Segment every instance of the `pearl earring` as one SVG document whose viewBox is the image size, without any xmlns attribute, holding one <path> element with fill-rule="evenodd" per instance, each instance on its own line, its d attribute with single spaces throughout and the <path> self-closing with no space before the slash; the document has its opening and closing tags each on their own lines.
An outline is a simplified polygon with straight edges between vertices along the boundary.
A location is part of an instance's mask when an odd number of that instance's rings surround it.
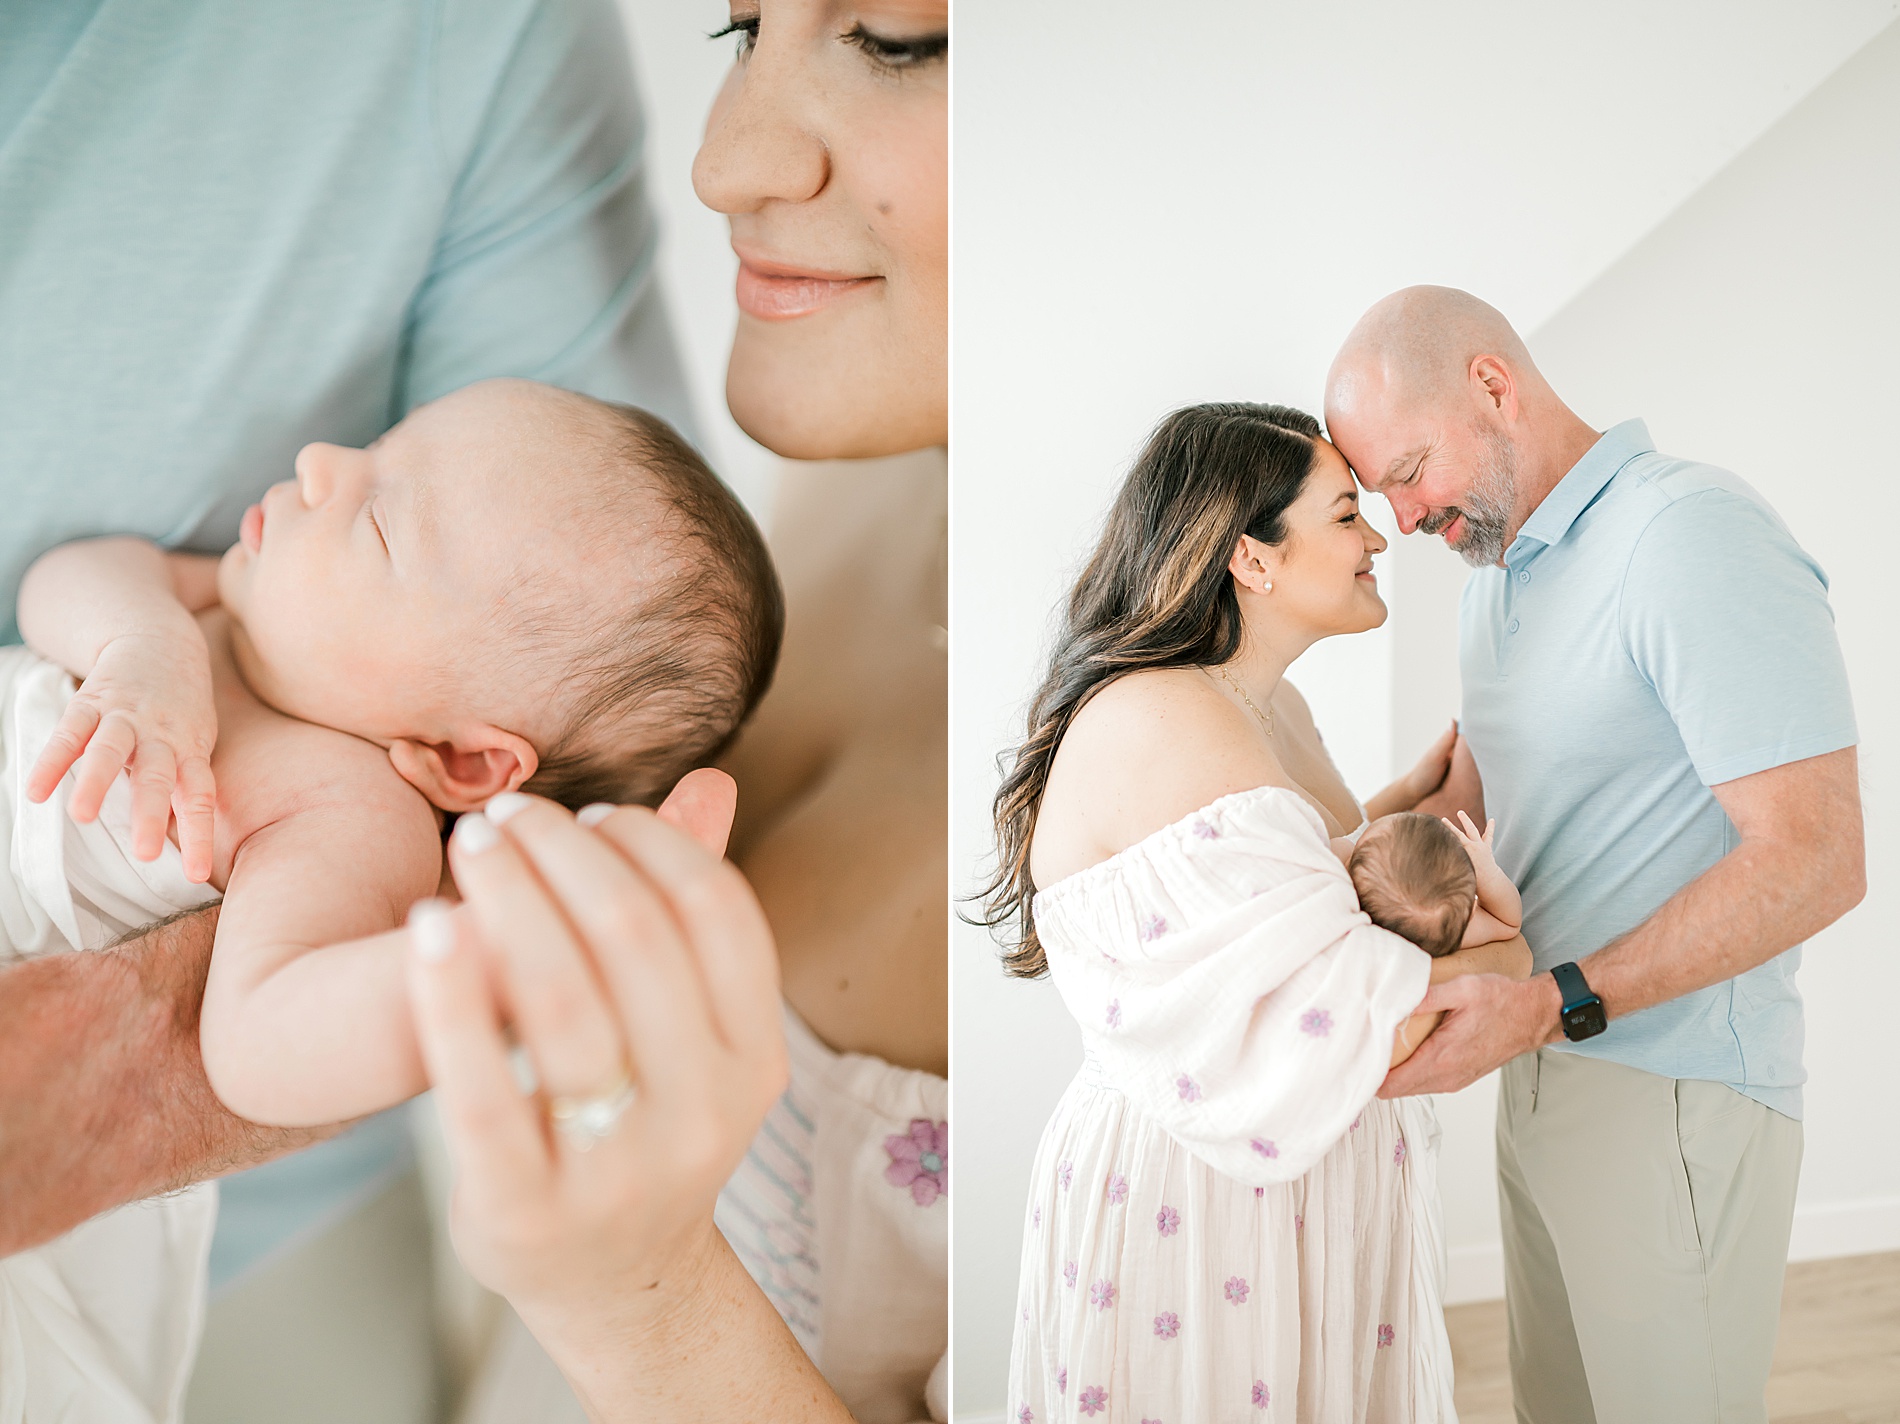
<svg viewBox="0 0 1900 1424">
<path fill-rule="evenodd" d="M 1262 589 L 1263 593 L 1271 593 L 1273 586 L 1272 582 L 1268 581 L 1263 583 Z"/>
</svg>

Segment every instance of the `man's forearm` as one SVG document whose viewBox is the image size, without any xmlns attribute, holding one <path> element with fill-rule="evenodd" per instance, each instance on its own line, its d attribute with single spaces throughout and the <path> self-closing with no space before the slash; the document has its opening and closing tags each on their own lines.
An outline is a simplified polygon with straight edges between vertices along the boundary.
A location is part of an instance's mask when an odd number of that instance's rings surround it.
<svg viewBox="0 0 1900 1424">
<path fill-rule="evenodd" d="M 1759 965 L 1825 927 L 1851 906 L 1827 888 L 1777 879 L 1786 862 L 1771 847 L 1743 845 L 1685 887 L 1642 924 L 1578 963 L 1593 991 L 1601 998 L 1607 1017 L 1615 1019 L 1735 977 Z"/>
<path fill-rule="evenodd" d="M 215 907 L 166 923 L 107 951 L 50 955 L 0 970 L 0 1256 L 42 1242 L 111 1207 L 270 1159 L 331 1134 L 335 1128 L 282 1130 L 258 1127 L 226 1112 L 209 1087 L 198 1053 L 198 1014 L 217 918 Z"/>
</svg>

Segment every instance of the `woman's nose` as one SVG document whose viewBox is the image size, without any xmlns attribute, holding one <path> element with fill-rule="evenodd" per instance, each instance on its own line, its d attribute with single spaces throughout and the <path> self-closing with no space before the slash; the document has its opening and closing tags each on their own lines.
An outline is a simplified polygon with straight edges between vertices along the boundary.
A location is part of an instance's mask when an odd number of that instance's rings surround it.
<svg viewBox="0 0 1900 1424">
<path fill-rule="evenodd" d="M 692 166 L 693 185 L 700 200 L 713 210 L 729 215 L 754 212 L 773 200 L 791 203 L 806 202 L 824 189 L 831 175 L 828 148 L 818 125 L 810 45 L 824 42 L 818 34 L 807 35 L 798 20 L 784 19 L 778 28 L 763 26 L 751 56 L 734 65 L 712 107 L 705 134 Z M 774 18 L 792 7 L 781 5 Z"/>
</svg>

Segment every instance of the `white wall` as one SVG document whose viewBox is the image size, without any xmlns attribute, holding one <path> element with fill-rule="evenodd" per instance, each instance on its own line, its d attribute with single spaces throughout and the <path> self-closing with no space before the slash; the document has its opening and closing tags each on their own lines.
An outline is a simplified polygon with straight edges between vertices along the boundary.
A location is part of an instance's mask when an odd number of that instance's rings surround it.
<svg viewBox="0 0 1900 1424">
<path fill-rule="evenodd" d="M 994 755 L 1015 736 L 1055 606 L 1128 459 L 1155 418 L 1176 404 L 1218 398 L 1276 399 L 1315 408 L 1330 353 L 1360 310 L 1389 289 L 1427 279 L 1473 288 L 1513 316 L 1588 417 L 1611 421 L 1641 409 L 1668 448 L 1734 465 L 1778 502 L 1832 573 L 1865 729 L 1895 710 L 1867 638 L 1894 601 L 1874 550 L 1843 556 L 1868 502 L 1828 515 L 1818 483 L 1799 485 L 1820 451 L 1757 435 L 1775 403 L 1840 420 L 1831 470 L 1879 470 L 1872 414 L 1894 386 L 1893 357 L 1870 349 L 1893 325 L 1892 274 L 1873 270 L 1877 241 L 1829 241 L 1868 227 L 1882 202 L 1892 249 L 1892 110 L 1845 137 L 1817 125 L 1777 167 L 1759 156 L 1787 145 L 1782 128 L 1749 147 L 1894 18 L 1895 3 L 1524 6 L 1508 12 L 1383 0 L 1352 8 L 1247 3 L 1047 5 L 960 0 L 957 30 L 953 536 L 954 856 L 966 889 L 986 854 Z M 1050 987 L 1002 980 L 986 936 L 965 928 L 954 939 L 956 1395 L 959 1419 L 1001 1408 L 1027 1167 L 1041 1126 L 1079 1056 L 1074 1031 Z M 1407 540 L 1381 569 L 1394 617 L 1382 636 L 1325 645 L 1295 670 L 1351 782 L 1370 792 L 1456 708 L 1456 679 L 1444 668 L 1446 596 L 1454 603 L 1462 566 Z M 1812 1006 L 1810 1146 L 1801 1245 L 1832 1229 L 1835 1247 L 1872 1250 L 1899 1180 L 1893 1146 L 1854 1141 L 1851 1100 L 1875 1041 L 1876 988 L 1895 987 L 1873 926 L 1892 919 L 1876 903 L 1816 943 L 1802 981 Z M 1487 1084 L 1447 1103 L 1446 1214 L 1458 1283 L 1482 1291 L 1496 1259 Z M 1861 423 L 1837 394 L 1851 377 L 1808 360 L 1764 390 L 1735 384 L 1826 318 L 1850 326 L 1886 300 L 1887 319 L 1860 327 Z M 1758 237 L 1726 231 L 1711 251 L 1707 228 L 1672 248 L 1670 212 L 1746 149 L 1706 198 L 1763 208 Z M 1846 164 L 1874 191 L 1830 189 L 1809 172 Z M 1640 362 L 1606 335 L 1645 311 Z M 1740 320 L 1766 300 L 1777 316 L 1765 329 Z M 1811 349 L 1839 350 L 1839 330 Z M 1747 193 L 1721 197 L 1738 173 Z"/>
</svg>

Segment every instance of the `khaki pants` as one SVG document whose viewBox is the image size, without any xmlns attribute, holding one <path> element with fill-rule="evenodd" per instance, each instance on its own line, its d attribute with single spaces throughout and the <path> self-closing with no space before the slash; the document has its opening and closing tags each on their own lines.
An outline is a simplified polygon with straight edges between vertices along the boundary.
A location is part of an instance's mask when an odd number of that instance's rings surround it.
<svg viewBox="0 0 1900 1424">
<path fill-rule="evenodd" d="M 1520 1424 L 1766 1424 L 1765 1390 L 1775 1338 L 1802 1146 L 1802 1125 L 1718 1083 L 1671 1078 L 1546 1048 L 1507 1063 L 1501 1073 L 1496 1133 L 1513 1392 Z"/>
</svg>

